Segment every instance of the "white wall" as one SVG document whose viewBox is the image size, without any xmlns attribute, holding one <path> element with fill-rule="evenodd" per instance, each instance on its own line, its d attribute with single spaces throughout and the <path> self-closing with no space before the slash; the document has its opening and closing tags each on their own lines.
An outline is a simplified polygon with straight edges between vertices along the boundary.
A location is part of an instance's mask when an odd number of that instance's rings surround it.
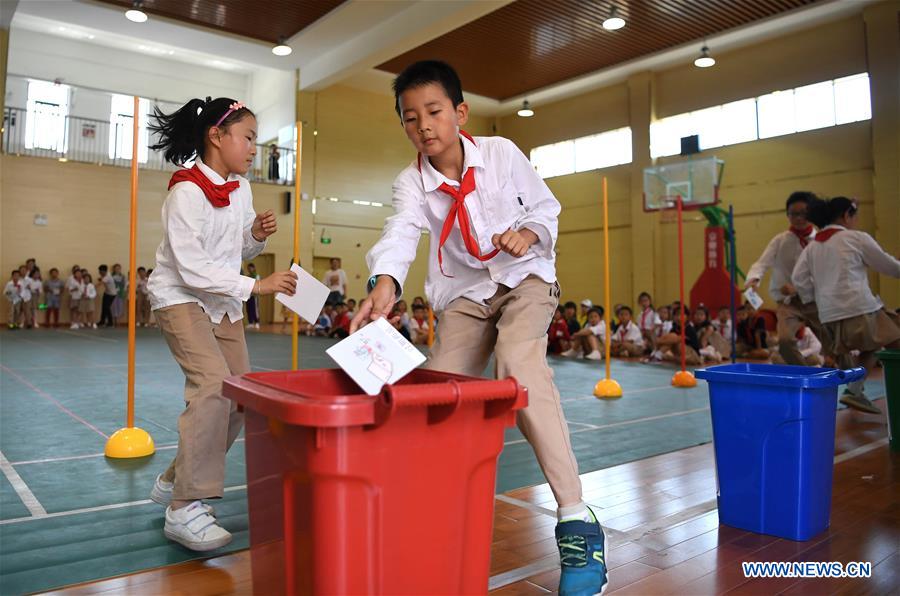
<svg viewBox="0 0 900 596">
<path fill-rule="evenodd" d="M 182 103 L 193 97 L 220 96 L 242 98 L 247 93 L 249 76 L 204 66 L 198 66 L 128 51 L 114 49 L 81 41 L 66 39 L 22 29 L 13 28 L 10 33 L 8 67 L 8 75 L 22 75 L 51 81 L 60 78 L 67 84 L 150 98 Z M 24 100 L 21 106 L 7 101 L 7 105 L 24 108 Z"/>
<path fill-rule="evenodd" d="M 286 71 L 264 68 L 259 68 L 248 77 L 248 89 L 246 95 L 241 96 L 250 109 L 255 112 L 258 122 L 258 138 L 260 142 L 266 142 L 279 137 L 279 130 L 286 127 L 291 127 L 295 121 L 295 100 L 297 94 L 295 90 L 295 73 L 291 71 Z"/>
</svg>

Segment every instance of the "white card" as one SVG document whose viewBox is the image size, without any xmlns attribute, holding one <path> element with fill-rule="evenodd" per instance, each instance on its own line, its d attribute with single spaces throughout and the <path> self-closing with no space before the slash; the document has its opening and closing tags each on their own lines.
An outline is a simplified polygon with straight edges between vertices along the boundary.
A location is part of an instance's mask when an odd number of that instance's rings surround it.
<svg viewBox="0 0 900 596">
<path fill-rule="evenodd" d="M 763 304 L 763 300 L 755 290 L 751 286 L 745 290 L 743 294 L 746 299 L 754 309 L 754 310 L 758 310 Z"/>
<path fill-rule="evenodd" d="M 383 317 L 369 324 L 330 348 L 325 352 L 369 395 L 377 395 L 385 384 L 394 384 L 424 362 L 427 358 L 414 345 L 407 340 Z"/>
<path fill-rule="evenodd" d="M 297 276 L 296 292 L 292 297 L 282 293 L 276 293 L 276 299 L 308 322 L 314 324 L 323 308 L 329 293 L 329 288 L 320 282 L 296 264 L 292 264 L 291 269 Z"/>
</svg>

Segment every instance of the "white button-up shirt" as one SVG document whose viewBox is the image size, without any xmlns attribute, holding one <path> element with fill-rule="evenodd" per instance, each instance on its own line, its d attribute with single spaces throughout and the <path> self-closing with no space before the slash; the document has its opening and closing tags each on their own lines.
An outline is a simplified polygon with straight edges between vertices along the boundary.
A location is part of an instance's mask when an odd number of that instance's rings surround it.
<svg viewBox="0 0 900 596">
<path fill-rule="evenodd" d="M 804 304 L 815 300 L 820 319 L 824 324 L 878 311 L 883 307 L 882 301 L 872 293 L 868 282 L 867 267 L 890 277 L 900 278 L 900 261 L 885 252 L 869 234 L 858 230 L 849 230 L 839 225 L 829 225 L 820 232 L 837 227 L 840 231 L 824 242 L 811 242 L 801 254 L 793 271 L 792 280 Z"/>
<path fill-rule="evenodd" d="M 746 276 L 747 280 L 761 280 L 768 269 L 773 269 L 770 279 L 769 292 L 771 298 L 780 302 L 789 298 L 780 290 L 783 286 L 791 281 L 791 275 L 799 257 L 804 248 L 796 234 L 788 230 L 775 236 L 769 243 L 761 256 L 750 268 Z M 815 231 L 810 236 L 810 244 L 814 241 Z"/>
<path fill-rule="evenodd" d="M 265 246 L 265 242 L 257 242 L 250 231 L 256 214 L 253 208 L 251 189 L 247 179 L 231 173 L 227 181 L 238 180 L 241 185 L 230 194 L 230 205 L 222 208 L 213 207 L 200 188 L 192 182 L 182 181 L 172 187 L 162 207 L 163 239 L 156 252 L 156 264 L 148 283 L 151 305 L 153 310 L 184 303 L 198 303 L 214 323 L 219 324 L 226 313 L 232 322 L 243 318 L 242 302 L 251 296 L 256 279 L 240 274 L 241 263 L 258 255 Z M 213 183 L 220 185 L 226 182 L 222 177 L 197 158 L 196 165 Z"/>
<path fill-rule="evenodd" d="M 500 284 L 513 289 L 531 274 L 549 283 L 556 282 L 555 252 L 560 204 L 525 156 L 510 140 L 499 137 L 475 137 L 475 143 L 460 134 L 464 151 L 463 173 L 469 168 L 475 168 L 476 189 L 467 196 L 465 202 L 473 234 L 483 255 L 493 251 L 492 235 L 527 228 L 540 238 L 521 259 L 502 252 L 484 263 L 469 254 L 463 242 L 456 219 L 442 251 L 444 275 L 438 265 L 438 249 L 441 230 L 454 199 L 438 189 L 443 182 L 458 188 L 461 183 L 446 178 L 423 156 L 420 172 L 417 159 L 400 173 L 393 183 L 393 203 L 395 214 L 387 219 L 382 237 L 368 253 L 367 262 L 372 275 L 390 275 L 403 287 L 410 265 L 415 260 L 418 241 L 423 231 L 430 231 L 429 267 L 425 291 L 435 310 L 440 311 L 456 298 L 463 297 L 480 303 L 494 296 Z"/>
</svg>

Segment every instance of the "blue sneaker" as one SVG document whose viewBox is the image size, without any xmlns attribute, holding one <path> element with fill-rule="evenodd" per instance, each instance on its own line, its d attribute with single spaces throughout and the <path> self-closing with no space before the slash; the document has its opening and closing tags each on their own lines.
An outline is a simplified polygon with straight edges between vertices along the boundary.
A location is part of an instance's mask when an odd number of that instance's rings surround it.
<svg viewBox="0 0 900 596">
<path fill-rule="evenodd" d="M 608 584 L 608 578 L 605 554 L 606 540 L 602 527 L 591 512 L 594 522 L 588 522 L 577 520 L 562 522 L 557 524 L 555 532 L 561 559 L 561 574 L 559 588 L 559 596 L 590 596 L 603 593 Z"/>
</svg>

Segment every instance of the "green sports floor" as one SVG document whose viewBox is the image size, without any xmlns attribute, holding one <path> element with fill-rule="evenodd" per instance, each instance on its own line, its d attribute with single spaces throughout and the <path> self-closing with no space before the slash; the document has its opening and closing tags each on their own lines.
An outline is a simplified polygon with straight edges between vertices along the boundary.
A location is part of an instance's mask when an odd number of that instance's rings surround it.
<svg viewBox="0 0 900 596">
<path fill-rule="evenodd" d="M 107 437 L 123 425 L 125 416 L 127 336 L 125 330 L 43 330 L 0 332 L 0 540 L 0 595 L 26 593 L 172 564 L 199 557 L 163 538 L 163 510 L 147 498 L 154 480 L 174 456 L 177 439 L 176 422 L 182 407 L 183 378 L 157 329 L 138 329 L 135 424 L 151 432 L 157 447 L 156 455 L 138 460 L 107 460 L 102 453 Z M 669 384 L 673 369 L 666 366 L 614 361 L 613 377 L 620 382 L 626 395 L 621 400 L 599 401 L 592 397 L 593 386 L 603 373 L 602 364 L 551 358 L 581 471 L 583 473 L 711 441 L 707 389 L 702 381 L 694 390 L 673 389 Z M 243 443 L 241 438 L 227 457 L 225 498 L 215 504 L 218 518 L 236 536 L 232 544 L 214 555 L 249 547 Z M 530 448 L 515 429 L 509 429 L 498 472 L 497 493 L 545 482 Z M 247 337 L 253 370 L 289 369 L 291 349 L 289 336 L 249 332 Z M 301 339 L 302 368 L 330 368 L 333 364 L 324 351 L 334 342 L 315 338 Z M 865 390 L 872 397 L 884 396 L 882 381 L 871 381 Z"/>
</svg>

